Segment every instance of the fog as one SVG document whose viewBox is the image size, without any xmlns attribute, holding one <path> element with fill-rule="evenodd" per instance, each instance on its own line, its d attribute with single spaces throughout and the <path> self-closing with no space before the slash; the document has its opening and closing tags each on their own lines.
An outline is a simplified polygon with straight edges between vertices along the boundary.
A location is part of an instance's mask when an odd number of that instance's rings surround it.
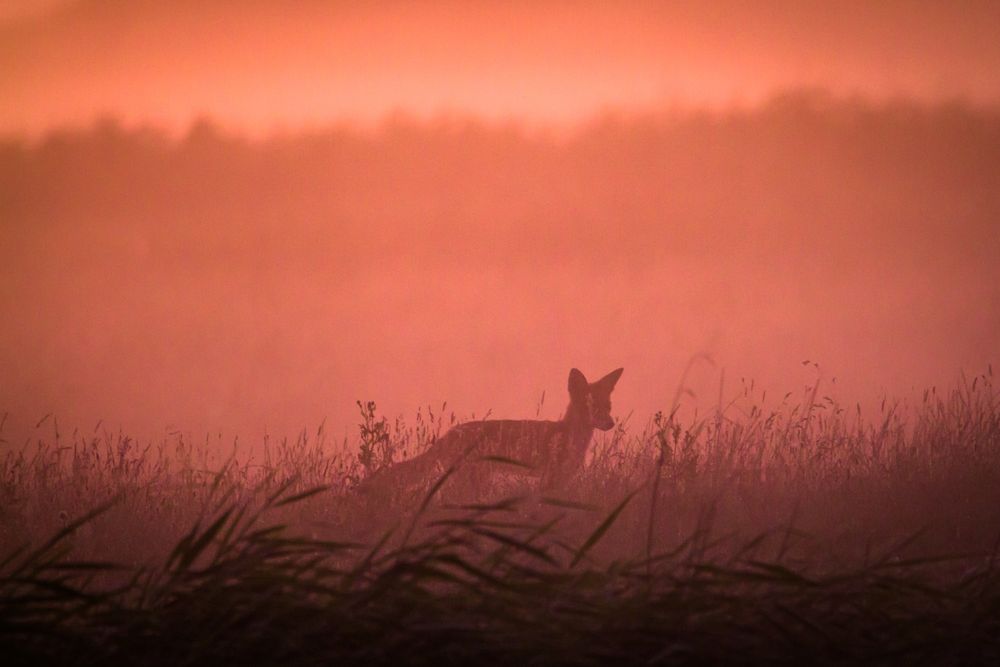
<svg viewBox="0 0 1000 667">
<path fill-rule="evenodd" d="M 753 380 L 775 398 L 820 379 L 820 393 L 849 404 L 912 396 L 928 385 L 953 385 L 961 373 L 982 372 L 1000 349 L 1000 111 L 957 103 L 869 102 L 804 91 L 778 96 L 754 111 L 608 115 L 571 134 L 456 118 L 424 122 L 397 116 L 370 131 L 334 127 L 251 140 L 200 120 L 178 140 L 158 130 L 108 119 L 82 130 L 51 131 L 40 140 L 7 139 L 0 150 L 0 413 L 9 412 L 3 432 L 14 443 L 50 412 L 67 429 L 119 428 L 142 438 L 221 431 L 249 442 L 325 424 L 336 434 L 354 429 L 358 399 L 374 399 L 385 414 L 411 416 L 419 406 L 448 404 L 459 416 L 556 417 L 565 405 L 566 374 L 574 365 L 595 378 L 623 365 L 614 412 L 640 421 L 670 404 L 689 359 L 707 353 L 715 364 L 696 363 L 685 404 L 713 407 Z"/>
</svg>

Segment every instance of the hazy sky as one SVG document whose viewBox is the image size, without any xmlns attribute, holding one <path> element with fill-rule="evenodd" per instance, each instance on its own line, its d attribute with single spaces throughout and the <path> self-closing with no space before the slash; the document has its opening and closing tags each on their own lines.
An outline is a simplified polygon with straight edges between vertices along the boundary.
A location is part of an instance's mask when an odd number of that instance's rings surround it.
<svg viewBox="0 0 1000 667">
<path fill-rule="evenodd" d="M 211 115 L 230 127 L 258 132 L 348 121 L 372 122 L 398 110 L 421 117 L 446 112 L 551 124 L 586 119 L 608 108 L 750 105 L 778 89 L 805 85 L 880 98 L 898 95 L 934 100 L 959 96 L 986 103 L 1000 101 L 1000 2 L 857 1 L 687 2 L 353 2 L 234 0 L 4 0 L 0 10 L 0 131 L 38 134 L 55 125 L 87 123 L 103 113 L 120 116 L 128 123 L 152 122 L 179 130 L 200 114 Z"/>
</svg>

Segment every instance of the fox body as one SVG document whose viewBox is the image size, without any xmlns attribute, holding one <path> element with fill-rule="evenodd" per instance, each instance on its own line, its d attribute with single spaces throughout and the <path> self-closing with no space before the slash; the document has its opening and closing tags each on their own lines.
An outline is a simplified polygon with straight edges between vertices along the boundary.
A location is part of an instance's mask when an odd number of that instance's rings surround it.
<svg viewBox="0 0 1000 667">
<path fill-rule="evenodd" d="M 392 466 L 370 481 L 405 486 L 427 480 L 435 470 L 441 472 L 464 461 L 486 460 L 517 464 L 530 473 L 541 476 L 543 488 L 562 485 L 583 466 L 587 450 L 595 430 L 610 430 L 614 425 L 610 396 L 623 370 L 618 369 L 590 384 L 583 373 L 574 368 L 570 371 L 568 383 L 570 402 L 562 419 L 558 421 L 536 420 L 490 420 L 469 422 L 453 427 L 424 453 L 412 459 Z"/>
</svg>

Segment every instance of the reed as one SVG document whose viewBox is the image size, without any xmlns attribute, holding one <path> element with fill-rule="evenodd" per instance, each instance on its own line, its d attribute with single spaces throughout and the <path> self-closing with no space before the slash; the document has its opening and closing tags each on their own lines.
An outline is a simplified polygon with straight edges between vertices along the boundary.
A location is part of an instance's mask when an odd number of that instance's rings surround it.
<svg viewBox="0 0 1000 667">
<path fill-rule="evenodd" d="M 39 425 L 39 436 L 0 462 L 0 641 L 6 664 L 133 664 L 333 662 L 380 664 L 524 663 L 907 663 L 994 664 L 1000 659 L 1000 574 L 997 567 L 1000 494 L 1000 408 L 991 370 L 944 393 L 928 391 L 918 406 L 886 403 L 872 419 L 842 408 L 815 389 L 770 407 L 749 388 L 733 403 L 682 424 L 675 409 L 638 428 L 620 428 L 599 442 L 576 485 L 556 498 L 541 495 L 530 477 L 499 471 L 475 494 L 453 486 L 448 472 L 414 497 L 362 496 L 352 489 L 373 465 L 422 450 L 441 429 L 380 421 L 372 404 L 363 403 L 362 438 L 367 432 L 379 455 L 359 463 L 356 443 L 330 443 L 322 429 L 264 447 L 253 456 L 182 438 L 146 446 L 104 431 L 56 438 L 51 419 Z"/>
</svg>

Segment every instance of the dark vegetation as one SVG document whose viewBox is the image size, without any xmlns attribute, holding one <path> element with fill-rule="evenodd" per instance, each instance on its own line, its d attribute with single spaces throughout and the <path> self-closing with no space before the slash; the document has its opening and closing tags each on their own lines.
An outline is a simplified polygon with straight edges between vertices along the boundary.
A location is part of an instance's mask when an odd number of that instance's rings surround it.
<svg viewBox="0 0 1000 667">
<path fill-rule="evenodd" d="M 90 247 L 117 250 L 115 260 L 153 264 L 228 262 L 292 258 L 313 267 L 358 268 L 375 256 L 477 264 L 483 261 L 536 261 L 539 247 L 550 261 L 592 258 L 633 267 L 680 255 L 715 255 L 735 250 L 777 259 L 798 257 L 822 243 L 824 254 L 925 259 L 927 254 L 974 250 L 983 242 L 993 243 L 1000 204 L 1000 111 L 955 104 L 929 106 L 903 101 L 882 105 L 834 98 L 809 90 L 791 92 L 754 111 L 607 117 L 565 138 L 459 119 L 420 124 L 400 117 L 369 133 L 343 128 L 254 141 L 230 134 L 204 119 L 177 141 L 151 128 L 125 128 L 111 117 L 89 129 L 56 131 L 33 145 L 12 138 L 0 144 L 0 230 L 20 232 L 35 240 L 49 232 L 83 228 Z M 148 254 L 135 255 L 121 237 L 149 240 Z M 110 258 L 80 257 L 87 264 Z"/>
<path fill-rule="evenodd" d="M 448 472 L 416 493 L 358 493 L 354 486 L 379 468 L 422 450 L 453 421 L 441 411 L 422 411 L 414 422 L 384 420 L 372 403 L 362 403 L 358 441 L 333 443 L 321 429 L 263 447 L 263 455 L 249 458 L 215 440 L 194 445 L 181 437 L 145 445 L 106 431 L 62 433 L 54 418 L 43 419 L 29 442 L 9 450 L 0 467 L 0 636 L 5 664 L 159 664 L 336 663 L 382 664 L 559 663 L 995 664 L 1000 657 L 1000 404 L 991 369 L 946 393 L 929 390 L 919 406 L 886 404 L 872 421 L 810 390 L 770 410 L 749 385 L 738 399 L 681 424 L 672 409 L 655 415 L 644 427 L 625 424 L 594 444 L 592 458 L 571 487 L 547 493 L 518 468 L 470 460 L 467 465 L 492 465 L 489 485 L 474 489 L 453 486 Z"/>
</svg>

